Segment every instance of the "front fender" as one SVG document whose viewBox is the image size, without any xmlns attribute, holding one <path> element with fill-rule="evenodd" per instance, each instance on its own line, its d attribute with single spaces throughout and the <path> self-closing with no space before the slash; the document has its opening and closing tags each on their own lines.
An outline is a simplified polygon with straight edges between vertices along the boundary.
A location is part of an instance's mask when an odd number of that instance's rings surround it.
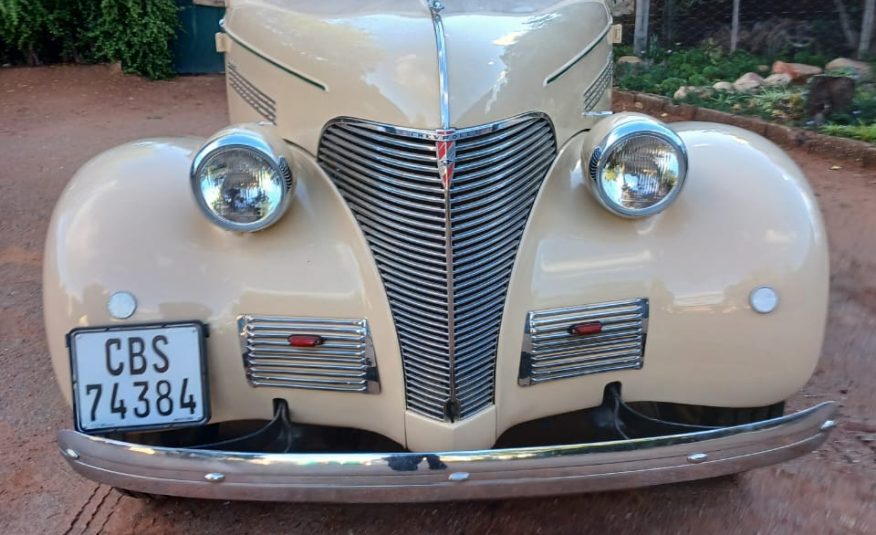
<svg viewBox="0 0 876 535">
<path fill-rule="evenodd" d="M 689 150 L 690 169 L 685 189 L 671 207 L 656 216 L 640 220 L 625 220 L 609 213 L 592 197 L 585 183 L 580 156 L 599 142 L 597 130 L 574 137 L 563 149 L 540 194 L 522 242 L 509 293 L 500 342 L 497 389 L 498 432 L 519 422 L 599 404 L 605 383 L 622 381 L 625 399 L 659 401 L 729 407 L 763 406 L 786 400 L 810 378 L 820 354 L 827 308 L 829 273 L 827 241 L 819 210 L 804 175 L 788 156 L 769 141 L 736 127 L 702 123 L 679 123 L 671 126 L 680 134 Z M 523 326 L 528 311 L 638 298 L 650 298 L 650 319 L 643 369 L 599 374 L 525 387 L 518 386 L 517 378 Z M 749 305 L 750 291 L 764 285 L 776 288 L 781 301 L 772 314 L 756 314 Z"/>
<path fill-rule="evenodd" d="M 47 236 L 44 265 L 44 306 L 46 327 L 52 360 L 63 394 L 70 402 L 70 368 L 64 336 L 74 327 L 121 324 L 106 311 L 107 298 L 118 289 L 132 292 L 138 300 L 137 313 L 127 322 L 140 323 L 198 319 L 211 326 L 207 349 L 213 421 L 272 417 L 273 398 L 285 398 L 297 422 L 371 429 L 404 444 L 404 412 L 403 381 L 397 343 L 383 288 L 367 246 L 345 203 L 310 155 L 292 146 L 291 166 L 300 180 L 287 214 L 270 229 L 251 234 L 234 234 L 214 226 L 198 211 L 187 180 L 193 156 L 204 140 L 191 138 L 144 140 L 121 146 L 94 158 L 76 173 L 57 204 Z M 235 319 L 242 314 L 369 319 L 382 387 L 380 395 L 341 393 L 250 387 L 245 376 Z"/>
</svg>

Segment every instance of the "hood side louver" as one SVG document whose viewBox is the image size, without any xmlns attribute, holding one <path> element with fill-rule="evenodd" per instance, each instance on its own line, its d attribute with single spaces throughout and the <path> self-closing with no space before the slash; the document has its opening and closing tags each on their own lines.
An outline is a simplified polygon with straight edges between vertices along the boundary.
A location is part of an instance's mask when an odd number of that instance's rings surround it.
<svg viewBox="0 0 876 535">
<path fill-rule="evenodd" d="M 276 124 L 276 104 L 274 100 L 265 93 L 260 90 L 240 73 L 235 64 L 228 62 L 226 74 L 229 86 L 247 103 L 264 118 L 274 124 Z"/>
</svg>

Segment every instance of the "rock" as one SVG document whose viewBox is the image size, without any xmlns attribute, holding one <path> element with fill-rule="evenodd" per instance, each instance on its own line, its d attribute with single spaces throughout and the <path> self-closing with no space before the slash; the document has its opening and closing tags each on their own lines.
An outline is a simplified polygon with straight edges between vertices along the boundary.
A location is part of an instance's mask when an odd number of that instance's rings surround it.
<svg viewBox="0 0 876 535">
<path fill-rule="evenodd" d="M 742 76 L 733 83 L 734 89 L 739 92 L 750 92 L 755 90 L 764 85 L 764 79 L 758 74 L 750 71 Z"/>
<path fill-rule="evenodd" d="M 673 98 L 676 100 L 684 100 L 688 98 L 692 94 L 692 90 L 697 88 L 694 86 L 682 86 L 674 93 Z"/>
<path fill-rule="evenodd" d="M 708 98 L 714 95 L 716 91 L 712 87 L 708 86 L 698 87 L 694 90 L 694 94 L 702 98 Z"/>
<path fill-rule="evenodd" d="M 848 109 L 853 102 L 856 86 L 855 80 L 845 76 L 836 76 L 820 75 L 812 78 L 809 87 L 808 98 L 806 107 L 807 115 L 815 120 L 816 124 L 820 124 L 833 113 L 841 113 Z"/>
<path fill-rule="evenodd" d="M 873 69 L 871 65 L 865 62 L 844 58 L 837 58 L 827 64 L 825 70 L 829 73 L 839 71 L 851 73 L 853 78 L 859 81 L 868 81 L 873 79 Z"/>
<path fill-rule="evenodd" d="M 735 88 L 733 84 L 729 82 L 725 81 L 721 81 L 716 83 L 711 87 L 716 91 L 721 92 L 734 92 Z"/>
<path fill-rule="evenodd" d="M 791 76 L 785 73 L 779 73 L 777 74 L 773 74 L 767 77 L 764 81 L 764 85 L 771 87 L 785 87 L 791 84 L 792 81 Z"/>
<path fill-rule="evenodd" d="M 676 100 L 685 100 L 692 96 L 703 98 L 708 98 L 714 94 L 714 90 L 710 87 L 686 86 L 681 86 L 675 93 L 673 97 Z"/>
<path fill-rule="evenodd" d="M 815 66 L 797 63 L 788 63 L 780 61 L 776 61 L 772 67 L 772 74 L 785 74 L 789 75 L 793 83 L 803 83 L 813 76 L 818 75 L 823 73 L 823 69 Z"/>
<path fill-rule="evenodd" d="M 642 59 L 636 56 L 622 56 L 617 60 L 617 64 L 624 64 L 637 65 L 643 63 Z"/>
</svg>

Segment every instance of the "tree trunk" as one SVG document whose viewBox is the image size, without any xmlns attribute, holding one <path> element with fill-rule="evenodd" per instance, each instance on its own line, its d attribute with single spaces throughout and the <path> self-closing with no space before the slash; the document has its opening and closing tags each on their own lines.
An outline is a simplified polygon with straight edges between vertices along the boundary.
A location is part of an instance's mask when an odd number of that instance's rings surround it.
<svg viewBox="0 0 876 535">
<path fill-rule="evenodd" d="M 671 47 L 675 40 L 674 30 L 675 16 L 676 12 L 675 7 L 675 0 L 665 0 L 664 6 L 663 23 L 663 37 L 665 46 L 669 46 Z"/>
<path fill-rule="evenodd" d="M 644 55 L 648 49 L 649 26 L 650 18 L 650 0 L 636 0 L 635 26 L 634 35 L 634 53 L 638 55 Z"/>
<path fill-rule="evenodd" d="M 26 61 L 29 66 L 37 66 L 41 65 L 39 57 L 32 47 L 29 47 L 25 53 Z"/>
<path fill-rule="evenodd" d="M 837 10 L 842 31 L 845 37 L 846 43 L 850 49 L 854 49 L 858 41 L 858 36 L 851 26 L 851 22 L 843 0 L 833 0 Z"/>
<path fill-rule="evenodd" d="M 874 29 L 874 18 L 876 18 L 876 0 L 866 0 L 863 18 L 861 34 L 858 50 L 858 55 L 859 59 L 863 59 L 869 55 Z"/>
<path fill-rule="evenodd" d="M 731 33 L 730 52 L 732 53 L 736 52 L 738 46 L 740 26 L 740 0 L 734 0 L 733 3 L 732 22 Z"/>
</svg>

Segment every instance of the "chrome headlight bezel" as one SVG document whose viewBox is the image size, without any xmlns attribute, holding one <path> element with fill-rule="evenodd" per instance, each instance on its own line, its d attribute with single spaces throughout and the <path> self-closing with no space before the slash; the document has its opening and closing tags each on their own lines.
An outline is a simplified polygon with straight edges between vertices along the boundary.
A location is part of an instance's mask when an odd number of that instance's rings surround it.
<svg viewBox="0 0 876 535">
<path fill-rule="evenodd" d="M 203 214 L 213 223 L 219 227 L 230 231 L 246 233 L 256 232 L 268 228 L 280 220 L 287 210 L 293 196 L 295 187 L 295 178 L 287 161 L 284 148 L 279 142 L 270 139 L 256 128 L 241 126 L 222 130 L 207 142 L 196 154 L 192 162 L 190 173 L 190 184 L 196 203 Z M 239 150 L 250 151 L 258 158 L 266 162 L 282 179 L 285 185 L 281 190 L 281 198 L 276 208 L 263 218 L 257 221 L 246 223 L 236 222 L 220 216 L 207 204 L 200 186 L 200 177 L 205 165 L 215 157 L 231 150 Z"/>
<path fill-rule="evenodd" d="M 688 169 L 688 154 L 684 142 L 678 134 L 663 123 L 645 116 L 635 116 L 614 126 L 593 149 L 588 160 L 588 172 L 591 190 L 600 204 L 613 214 L 630 219 L 645 218 L 661 212 L 670 206 L 681 192 L 686 181 Z M 604 168 L 610 157 L 632 139 L 641 136 L 649 136 L 657 138 L 666 143 L 676 153 L 679 169 L 677 183 L 667 195 L 655 204 L 645 208 L 631 208 L 618 204 L 608 196 L 602 184 Z"/>
</svg>

